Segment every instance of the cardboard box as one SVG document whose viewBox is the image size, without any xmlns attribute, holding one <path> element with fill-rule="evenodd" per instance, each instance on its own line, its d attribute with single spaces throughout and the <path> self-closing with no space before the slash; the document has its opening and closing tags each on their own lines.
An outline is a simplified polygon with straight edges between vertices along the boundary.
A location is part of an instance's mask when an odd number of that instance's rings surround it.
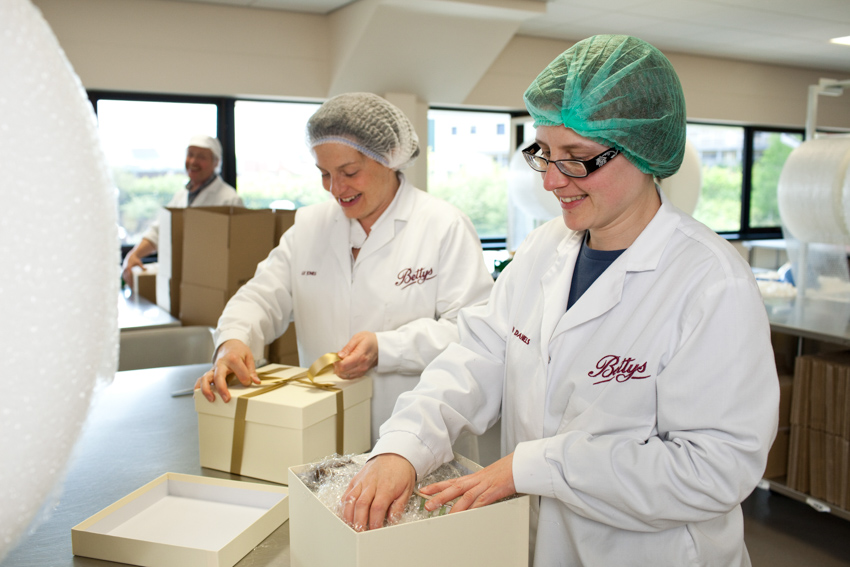
<svg viewBox="0 0 850 567">
<path fill-rule="evenodd" d="M 275 247 L 279 244 L 282 236 L 295 222 L 295 215 L 296 211 L 292 210 L 274 210 L 275 219 L 274 246 Z"/>
<path fill-rule="evenodd" d="M 809 430 L 803 426 L 797 425 L 792 423 L 789 444 L 789 450 L 787 480 L 787 485 L 793 489 L 802 492 L 808 492 L 810 487 L 809 446 Z"/>
<path fill-rule="evenodd" d="M 790 427 L 785 427 L 779 429 L 775 440 L 769 452 L 766 467 L 763 476 L 767 479 L 785 476 L 787 473 L 790 433 Z"/>
<path fill-rule="evenodd" d="M 529 526 L 529 496 L 523 496 L 476 509 L 359 533 L 354 531 L 322 503 L 298 477 L 298 473 L 308 470 L 310 464 L 290 468 L 290 563 L 292 567 L 332 566 L 337 567 L 431 567 L 438 564 L 461 565 L 466 567 L 489 566 L 511 567 L 528 565 Z M 473 472 L 481 467 L 457 454 L 456 459 Z"/>
<path fill-rule="evenodd" d="M 182 284 L 190 284 L 227 291 L 232 294 L 254 275 L 258 263 L 265 259 L 273 247 L 276 217 L 270 209 L 256 210 L 237 207 L 197 207 L 186 209 L 184 213 Z"/>
<path fill-rule="evenodd" d="M 850 443 L 847 439 L 839 438 L 839 456 L 840 460 L 839 471 L 839 505 L 846 510 L 850 511 Z"/>
<path fill-rule="evenodd" d="M 810 389 L 811 367 L 811 356 L 800 356 L 796 358 L 790 420 L 792 425 L 796 425 L 807 426 L 809 422 L 809 405 Z"/>
<path fill-rule="evenodd" d="M 827 480 L 826 465 L 826 434 L 823 430 L 809 429 L 809 480 L 810 484 L 808 492 L 812 497 L 822 500 L 826 500 L 826 484 Z"/>
<path fill-rule="evenodd" d="M 231 388 L 232 400 L 225 404 L 219 397 L 211 404 L 197 390 L 194 395 L 199 424 L 200 466 L 284 484 L 288 483 L 287 472 L 289 467 L 318 460 L 337 451 L 337 393 L 293 383 L 248 399 L 244 423 L 244 444 L 241 456 L 241 467 L 234 461 L 233 444 L 237 407 L 237 398 L 256 391 L 259 387 L 243 387 L 239 384 Z M 370 450 L 372 381 L 368 376 L 353 380 L 343 380 L 332 374 L 322 374 L 315 381 L 330 384 L 343 391 L 344 415 L 343 453 L 361 453 Z M 257 370 L 274 372 L 274 378 L 285 379 L 304 372 L 303 368 L 272 365 Z"/>
<path fill-rule="evenodd" d="M 284 334 L 270 344 L 268 349 L 267 360 L 271 363 L 294 366 L 299 365 L 299 357 L 297 345 L 297 332 L 294 323 L 291 322 Z"/>
<path fill-rule="evenodd" d="M 826 378 L 828 363 L 819 357 L 816 357 L 811 360 L 810 366 L 809 399 L 809 410 L 807 427 L 819 431 L 826 431 L 827 411 Z"/>
<path fill-rule="evenodd" d="M 233 294 L 226 290 L 205 287 L 183 282 L 180 287 L 181 306 L 180 311 L 180 320 L 183 326 L 207 326 L 215 328 L 227 302 Z"/>
<path fill-rule="evenodd" d="M 282 487 L 172 473 L 167 473 L 72 528 L 72 550 L 75 555 L 134 565 L 156 567 L 183 567 L 190 565 L 229 567 L 234 565 L 289 518 L 288 490 Z"/>
<path fill-rule="evenodd" d="M 176 318 L 179 318 L 180 310 L 180 284 L 182 276 L 183 242 L 183 208 L 164 208 L 159 211 L 157 218 L 159 225 L 159 241 L 157 249 L 158 259 L 158 270 L 156 282 L 156 292 L 157 304 Z"/>
<path fill-rule="evenodd" d="M 152 303 L 156 304 L 156 293 L 158 266 L 157 263 L 152 263 L 144 265 L 144 270 L 135 267 L 132 272 L 133 277 L 132 290 L 133 295 L 144 298 Z"/>
<path fill-rule="evenodd" d="M 779 415 L 778 428 L 788 428 L 791 423 L 791 408 L 794 384 L 794 377 L 789 375 L 779 375 L 779 389 L 780 393 L 779 406 Z"/>
</svg>

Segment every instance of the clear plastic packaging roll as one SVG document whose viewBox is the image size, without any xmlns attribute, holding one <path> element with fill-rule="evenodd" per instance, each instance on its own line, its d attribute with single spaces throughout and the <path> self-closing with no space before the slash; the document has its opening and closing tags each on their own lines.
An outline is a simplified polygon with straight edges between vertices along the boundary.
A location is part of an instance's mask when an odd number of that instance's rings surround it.
<svg viewBox="0 0 850 567">
<path fill-rule="evenodd" d="M 780 215 L 783 224 L 795 238 L 803 242 L 841 244 L 850 242 L 850 229 L 846 220 L 850 217 L 850 183 L 847 179 L 848 169 L 850 165 L 850 138 L 837 137 L 815 139 L 804 142 L 791 153 L 782 170 L 778 186 L 778 200 Z"/>
</svg>

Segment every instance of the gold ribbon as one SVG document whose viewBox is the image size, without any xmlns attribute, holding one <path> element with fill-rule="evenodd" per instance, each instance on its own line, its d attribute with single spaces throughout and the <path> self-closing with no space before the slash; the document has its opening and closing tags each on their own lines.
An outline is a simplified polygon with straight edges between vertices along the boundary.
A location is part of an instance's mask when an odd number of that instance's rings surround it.
<svg viewBox="0 0 850 567">
<path fill-rule="evenodd" d="M 256 389 L 237 398 L 231 454 L 231 465 L 230 469 L 233 474 L 241 474 L 244 446 L 247 408 L 249 399 L 269 392 L 290 384 L 298 385 L 336 392 L 336 452 L 340 455 L 344 454 L 344 409 L 343 390 L 328 383 L 318 383 L 313 380 L 332 367 L 333 363 L 340 360 L 336 353 L 327 353 L 319 358 L 305 371 L 288 378 L 275 379 L 271 374 L 278 372 L 282 369 L 277 369 L 266 372 L 258 373 L 261 382 L 274 381 Z"/>
</svg>

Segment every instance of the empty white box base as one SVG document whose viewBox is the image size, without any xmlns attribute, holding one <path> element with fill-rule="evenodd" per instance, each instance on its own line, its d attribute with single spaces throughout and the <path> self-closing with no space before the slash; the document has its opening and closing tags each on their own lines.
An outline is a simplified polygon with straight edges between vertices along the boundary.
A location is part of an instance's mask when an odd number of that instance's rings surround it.
<svg viewBox="0 0 850 567">
<path fill-rule="evenodd" d="M 220 567 L 231 567 L 288 519 L 288 490 L 282 487 L 171 473 L 167 473 L 72 528 L 72 547 L 75 555 L 150 567 L 181 567 L 187 565 L 214 565 Z"/>
</svg>

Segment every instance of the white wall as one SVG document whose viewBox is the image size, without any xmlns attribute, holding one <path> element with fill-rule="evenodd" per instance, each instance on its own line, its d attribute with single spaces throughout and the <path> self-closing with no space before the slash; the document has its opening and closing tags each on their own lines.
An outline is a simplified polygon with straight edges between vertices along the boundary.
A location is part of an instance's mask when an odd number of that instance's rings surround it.
<svg viewBox="0 0 850 567">
<path fill-rule="evenodd" d="M 329 96 L 334 41 L 330 17 L 236 7 L 150 0 L 33 0 L 45 16 L 86 88 L 127 91 L 319 99 Z M 849 79 L 834 72 L 749 63 L 672 53 L 666 53 L 682 78 L 690 118 L 770 125 L 803 127 L 805 120 L 807 87 L 822 77 Z M 521 36 L 514 36 L 463 100 L 424 100 L 415 85 L 395 87 L 394 92 L 413 94 L 424 104 L 459 104 L 506 109 L 522 109 L 522 93 L 540 70 L 571 43 Z M 840 98 L 821 97 L 818 125 L 850 129 L 850 94 Z M 407 50 L 413 65 L 423 46 L 396 43 L 386 49 Z M 464 74 L 462 63 L 451 72 Z"/>
</svg>

